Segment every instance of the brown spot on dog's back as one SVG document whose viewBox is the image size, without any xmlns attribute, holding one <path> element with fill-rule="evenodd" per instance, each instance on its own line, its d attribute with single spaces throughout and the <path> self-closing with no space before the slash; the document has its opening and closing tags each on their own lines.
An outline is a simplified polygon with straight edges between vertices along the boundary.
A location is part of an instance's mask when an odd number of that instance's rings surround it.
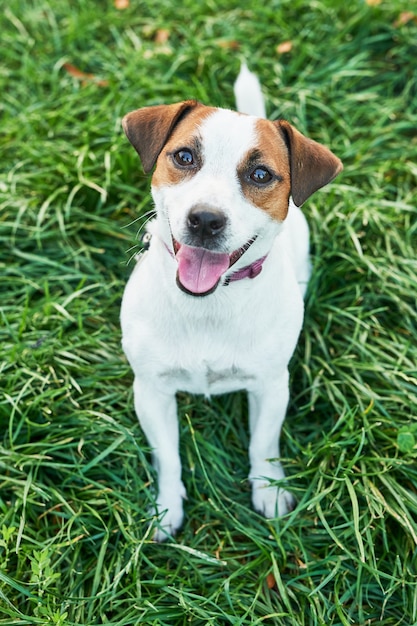
<svg viewBox="0 0 417 626">
<path fill-rule="evenodd" d="M 278 221 L 283 221 L 287 215 L 289 198 L 291 190 L 289 156 L 286 144 L 282 136 L 272 122 L 260 118 L 256 123 L 257 141 L 256 145 L 252 146 L 239 165 L 238 173 L 244 195 L 249 202 L 265 211 L 274 219 Z M 261 166 L 265 168 L 273 175 L 273 179 L 266 185 L 258 185 L 251 180 L 250 175 L 256 168 Z"/>
</svg>

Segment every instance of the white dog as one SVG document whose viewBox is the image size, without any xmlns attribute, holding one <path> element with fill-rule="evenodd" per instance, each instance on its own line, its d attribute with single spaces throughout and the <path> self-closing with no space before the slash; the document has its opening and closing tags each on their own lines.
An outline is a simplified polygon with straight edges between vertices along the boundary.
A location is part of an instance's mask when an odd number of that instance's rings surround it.
<svg viewBox="0 0 417 626">
<path fill-rule="evenodd" d="M 273 483 L 284 478 L 278 443 L 289 397 L 288 364 L 296 345 L 303 319 L 303 297 L 310 273 L 308 227 L 299 207 L 311 194 L 329 182 L 342 170 L 342 163 L 327 148 L 305 137 L 286 121 L 266 121 L 259 81 L 244 65 L 234 86 L 239 112 L 209 107 L 192 100 L 174 104 L 148 107 L 131 112 L 123 120 L 123 127 L 130 142 L 138 152 L 146 174 L 156 166 L 151 182 L 157 217 L 152 223 L 150 249 L 141 257 L 127 285 L 121 309 L 123 347 L 134 373 L 134 399 L 137 416 L 153 451 L 154 465 L 158 474 L 157 512 L 163 517 L 155 538 L 159 541 L 176 532 L 183 521 L 183 503 L 186 493 L 181 476 L 176 395 L 177 390 L 208 396 L 247 389 L 250 417 L 250 478 L 254 508 L 269 518 L 285 514 L 293 505 L 292 494 Z"/>
</svg>

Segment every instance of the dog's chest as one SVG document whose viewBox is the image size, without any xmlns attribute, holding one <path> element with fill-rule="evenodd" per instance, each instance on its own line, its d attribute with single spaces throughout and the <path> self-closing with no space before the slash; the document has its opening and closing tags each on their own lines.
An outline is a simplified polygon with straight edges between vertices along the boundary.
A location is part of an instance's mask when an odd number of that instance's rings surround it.
<svg viewBox="0 0 417 626">
<path fill-rule="evenodd" d="M 155 366 L 154 373 L 161 387 L 167 390 L 182 391 L 209 396 L 248 388 L 253 385 L 257 375 L 256 366 L 258 361 L 257 348 L 257 331 L 249 332 L 249 327 L 241 320 L 214 319 L 209 317 L 194 318 L 188 310 L 188 315 L 178 316 L 172 314 L 165 319 L 165 323 L 158 325 L 158 330 L 148 348 Z"/>
<path fill-rule="evenodd" d="M 224 364 L 204 361 L 194 363 L 192 368 L 183 367 L 179 364 L 173 367 L 166 367 L 159 373 L 158 378 L 164 387 L 171 387 L 177 390 L 186 391 L 195 394 L 202 394 L 207 396 L 221 394 L 249 388 L 254 385 L 256 378 L 255 373 L 248 368 L 234 364 Z"/>
</svg>

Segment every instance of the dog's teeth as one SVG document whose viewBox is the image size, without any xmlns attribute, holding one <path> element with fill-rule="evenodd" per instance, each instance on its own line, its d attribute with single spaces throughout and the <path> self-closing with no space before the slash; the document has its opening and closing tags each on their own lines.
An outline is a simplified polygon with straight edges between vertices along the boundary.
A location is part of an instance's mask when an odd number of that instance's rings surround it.
<svg viewBox="0 0 417 626">
<path fill-rule="evenodd" d="M 245 253 L 254 242 L 257 238 L 257 234 L 246 243 L 242 246 L 242 247 L 235 251 L 230 255 L 230 262 L 229 267 L 231 266 L 239 260 L 241 256 Z"/>
<path fill-rule="evenodd" d="M 175 239 L 176 238 L 172 238 L 174 254 L 176 255 L 178 252 L 181 246 L 180 245 Z"/>
</svg>

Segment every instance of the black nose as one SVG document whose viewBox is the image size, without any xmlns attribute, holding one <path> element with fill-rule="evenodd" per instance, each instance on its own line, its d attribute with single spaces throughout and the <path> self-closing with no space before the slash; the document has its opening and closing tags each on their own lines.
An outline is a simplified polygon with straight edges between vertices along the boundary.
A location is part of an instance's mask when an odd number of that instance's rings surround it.
<svg viewBox="0 0 417 626">
<path fill-rule="evenodd" d="M 198 239 L 202 245 L 205 241 L 210 240 L 222 233 L 226 225 L 226 218 L 223 212 L 205 205 L 197 205 L 190 209 L 187 219 L 187 224 L 190 234 Z"/>
</svg>

